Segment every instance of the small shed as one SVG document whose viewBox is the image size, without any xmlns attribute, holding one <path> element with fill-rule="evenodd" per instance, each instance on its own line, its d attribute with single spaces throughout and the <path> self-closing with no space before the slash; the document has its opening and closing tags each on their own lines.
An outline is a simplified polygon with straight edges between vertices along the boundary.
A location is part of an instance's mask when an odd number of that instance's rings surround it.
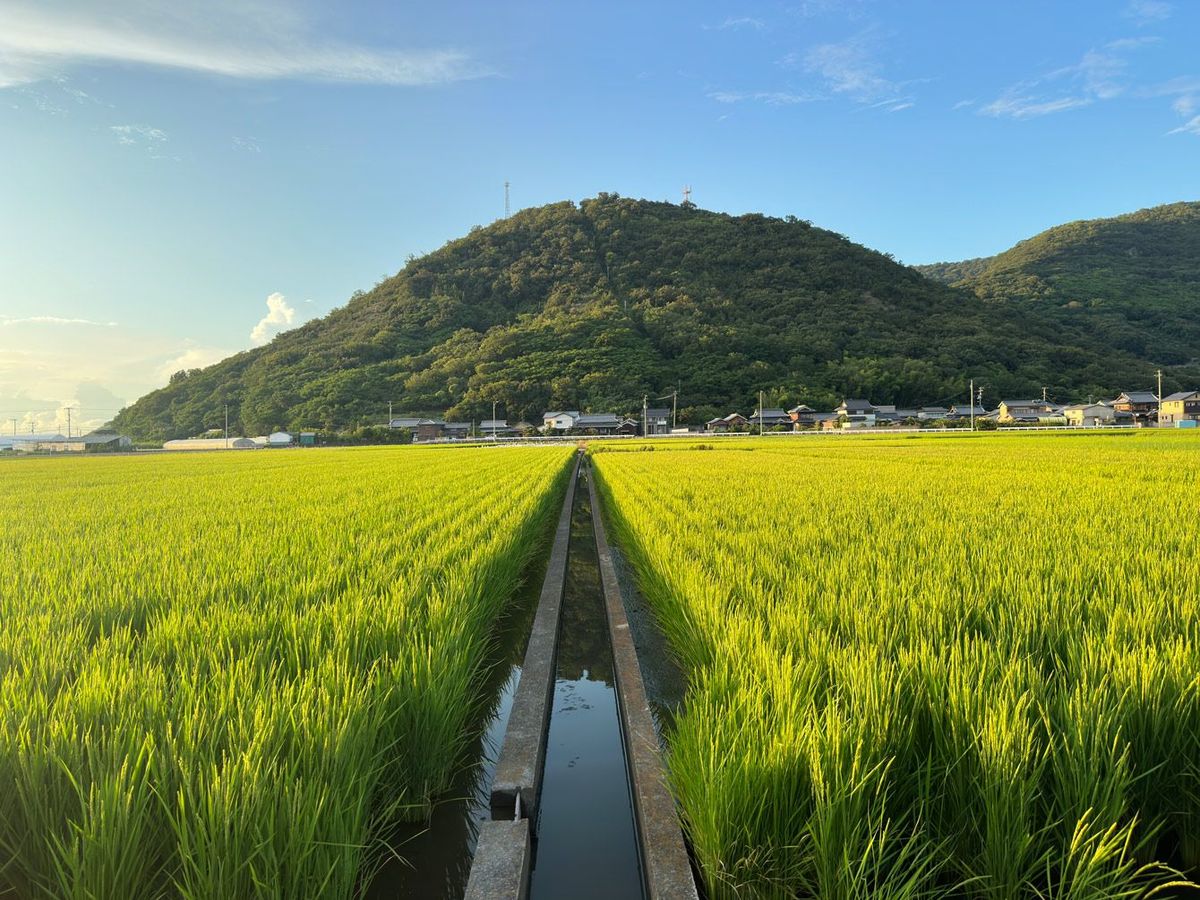
<svg viewBox="0 0 1200 900">
<path fill-rule="evenodd" d="M 294 441 L 290 433 L 282 431 L 278 431 L 270 434 L 267 439 L 267 446 L 272 447 L 281 447 L 290 446 Z"/>
</svg>

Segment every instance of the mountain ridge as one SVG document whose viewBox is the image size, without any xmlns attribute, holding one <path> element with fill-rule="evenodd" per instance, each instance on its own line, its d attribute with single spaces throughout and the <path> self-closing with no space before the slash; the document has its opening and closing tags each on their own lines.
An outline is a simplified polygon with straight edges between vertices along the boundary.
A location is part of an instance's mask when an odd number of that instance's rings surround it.
<svg viewBox="0 0 1200 900">
<path fill-rule="evenodd" d="M 112 424 L 145 441 L 185 436 L 216 426 L 227 401 L 236 430 L 252 433 L 278 427 L 338 430 L 384 420 L 389 399 L 397 413 L 489 417 L 493 399 L 510 421 L 535 418 L 546 408 L 630 410 L 679 386 L 684 422 L 755 404 L 761 389 L 772 403 L 835 404 L 843 394 L 871 396 L 876 402 L 927 403 L 964 394 L 970 376 L 988 385 L 991 396 L 1051 389 L 1074 392 L 1116 389 L 1112 379 L 1144 381 L 1156 360 L 1134 341 L 1119 347 L 1085 322 L 1062 321 L 1053 303 L 1037 303 L 985 282 L 999 256 L 949 285 L 836 234 L 793 217 L 741 216 L 605 194 L 578 203 L 564 201 L 518 212 L 424 255 L 327 315 L 202 370 L 185 371 L 121 412 Z"/>
</svg>

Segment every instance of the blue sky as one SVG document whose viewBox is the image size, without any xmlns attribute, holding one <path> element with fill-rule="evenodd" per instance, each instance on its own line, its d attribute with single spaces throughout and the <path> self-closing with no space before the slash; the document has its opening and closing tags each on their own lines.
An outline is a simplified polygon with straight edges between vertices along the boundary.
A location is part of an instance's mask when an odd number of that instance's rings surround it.
<svg viewBox="0 0 1200 900">
<path fill-rule="evenodd" d="M 1200 196 L 1200 3 L 1139 0 L 960 2 L 920 0 L 801 0 L 760 3 L 308 3 L 297 0 L 217 0 L 201 5 L 148 0 L 0 0 L 0 428 L 64 425 L 63 405 L 76 405 L 84 422 L 100 422 L 179 368 L 207 364 L 328 311 L 418 255 L 501 215 L 506 178 L 515 208 L 609 192 L 675 201 L 688 183 L 699 206 L 723 211 L 797 215 L 912 263 L 992 254 L 1053 224 Z"/>
</svg>

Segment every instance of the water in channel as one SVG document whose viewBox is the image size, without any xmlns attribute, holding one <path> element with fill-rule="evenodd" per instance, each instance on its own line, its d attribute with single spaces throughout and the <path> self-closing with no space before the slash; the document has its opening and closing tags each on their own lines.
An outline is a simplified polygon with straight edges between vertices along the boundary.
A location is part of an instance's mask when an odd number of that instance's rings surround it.
<svg viewBox="0 0 1200 900">
<path fill-rule="evenodd" d="M 550 721 L 530 891 L 535 900 L 569 897 L 578 900 L 643 897 L 643 889 L 635 827 L 612 668 L 612 655 L 587 488 L 586 469 L 581 471 L 572 514 L 567 576 L 561 616 L 554 702 Z"/>
</svg>

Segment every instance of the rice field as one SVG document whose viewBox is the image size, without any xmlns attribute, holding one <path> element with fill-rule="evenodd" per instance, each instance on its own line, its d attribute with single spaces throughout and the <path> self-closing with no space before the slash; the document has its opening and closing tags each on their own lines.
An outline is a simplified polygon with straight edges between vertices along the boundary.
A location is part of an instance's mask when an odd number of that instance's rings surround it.
<svg viewBox="0 0 1200 900">
<path fill-rule="evenodd" d="M 571 452 L 568 448 L 452 450 L 407 448 L 6 461 L 0 467 L 0 896 L 23 898 L 343 898 L 355 896 L 383 852 L 381 835 L 399 820 L 421 820 L 462 762 L 480 706 L 479 687 L 495 625 L 557 514 Z"/>
<path fill-rule="evenodd" d="M 667 736 L 670 779 L 709 894 L 712 898 L 1135 898 L 1198 871 L 1200 852 L 1200 442 L 1184 434 L 1010 435 L 901 439 L 752 439 L 705 448 L 659 443 L 649 452 L 593 452 L 607 515 L 690 682 L 687 697 Z"/>
</svg>

